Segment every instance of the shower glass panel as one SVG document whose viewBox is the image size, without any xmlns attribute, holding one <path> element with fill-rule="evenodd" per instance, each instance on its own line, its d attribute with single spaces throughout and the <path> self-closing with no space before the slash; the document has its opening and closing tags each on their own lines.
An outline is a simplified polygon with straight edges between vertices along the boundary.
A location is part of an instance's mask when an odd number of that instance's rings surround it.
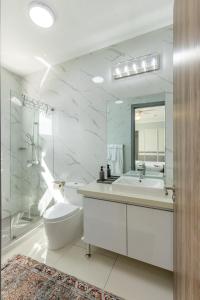
<svg viewBox="0 0 200 300">
<path fill-rule="evenodd" d="M 48 188 L 48 181 L 46 173 L 53 174 L 53 115 L 52 111 L 42 109 L 36 105 L 27 105 L 30 103 L 28 98 L 24 99 L 24 97 L 17 95 L 13 92 L 11 92 L 11 101 L 10 118 L 11 122 L 10 131 L 10 144 L 11 148 L 10 155 L 10 204 L 11 222 L 10 226 L 11 232 L 11 239 L 17 238 L 30 230 L 40 224 L 41 220 L 41 213 L 38 207 L 40 200 L 43 196 Z"/>
</svg>

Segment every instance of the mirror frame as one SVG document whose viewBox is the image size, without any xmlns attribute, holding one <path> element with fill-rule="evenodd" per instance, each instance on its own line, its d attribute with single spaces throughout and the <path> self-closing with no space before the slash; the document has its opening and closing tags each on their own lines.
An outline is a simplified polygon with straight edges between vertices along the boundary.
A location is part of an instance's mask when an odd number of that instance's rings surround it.
<svg viewBox="0 0 200 300">
<path fill-rule="evenodd" d="M 144 103 L 132 104 L 131 107 L 131 170 L 135 170 L 135 133 L 135 110 L 139 108 L 151 107 L 160 106 L 165 106 L 165 101 L 159 101 L 155 102 L 150 102 Z"/>
</svg>

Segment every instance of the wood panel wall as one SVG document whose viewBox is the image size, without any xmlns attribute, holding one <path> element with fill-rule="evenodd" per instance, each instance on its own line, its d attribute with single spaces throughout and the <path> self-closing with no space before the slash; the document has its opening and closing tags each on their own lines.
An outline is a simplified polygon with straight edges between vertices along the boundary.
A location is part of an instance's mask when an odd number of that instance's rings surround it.
<svg viewBox="0 0 200 300">
<path fill-rule="evenodd" d="M 175 238 L 174 242 L 175 246 L 174 252 L 175 256 L 175 283 L 174 300 L 200 300 L 200 0 L 175 0 L 174 15 L 174 148 L 175 152 L 174 159 L 174 176 L 176 192 L 175 215 Z"/>
</svg>

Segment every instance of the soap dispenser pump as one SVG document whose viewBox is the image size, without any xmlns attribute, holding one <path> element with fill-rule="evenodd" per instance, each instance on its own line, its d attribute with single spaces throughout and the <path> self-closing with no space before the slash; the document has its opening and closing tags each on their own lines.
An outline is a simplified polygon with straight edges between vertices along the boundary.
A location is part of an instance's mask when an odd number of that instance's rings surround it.
<svg viewBox="0 0 200 300">
<path fill-rule="evenodd" d="M 105 178 L 104 173 L 103 167 L 102 165 L 99 173 L 99 179 L 102 181 L 104 181 Z"/>
<path fill-rule="evenodd" d="M 107 164 L 107 178 L 110 178 L 111 176 L 111 171 L 110 166 L 111 165 Z"/>
</svg>

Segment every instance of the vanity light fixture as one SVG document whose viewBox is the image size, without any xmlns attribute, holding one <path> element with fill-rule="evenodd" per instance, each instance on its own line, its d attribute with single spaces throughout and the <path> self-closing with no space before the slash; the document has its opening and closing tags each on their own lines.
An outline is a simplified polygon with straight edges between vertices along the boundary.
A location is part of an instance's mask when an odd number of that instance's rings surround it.
<svg viewBox="0 0 200 300">
<path fill-rule="evenodd" d="M 115 104 L 123 104 L 125 102 L 122 100 L 117 100 L 116 99 Z"/>
<path fill-rule="evenodd" d="M 37 1 L 34 1 L 30 3 L 29 10 L 29 15 L 32 21 L 37 25 L 43 28 L 49 28 L 54 25 L 55 20 L 55 16 L 52 10 L 45 4 Z"/>
<path fill-rule="evenodd" d="M 92 78 L 92 81 L 97 84 L 103 83 L 104 82 L 104 78 L 101 76 L 96 76 Z"/>
<path fill-rule="evenodd" d="M 153 71 L 160 69 L 160 55 L 158 54 L 148 54 L 150 55 L 140 56 L 142 57 L 137 57 L 128 61 L 123 62 L 119 63 L 118 64 L 113 66 L 112 70 L 113 78 L 116 79 L 120 79 L 122 78 L 140 74 Z"/>
</svg>

